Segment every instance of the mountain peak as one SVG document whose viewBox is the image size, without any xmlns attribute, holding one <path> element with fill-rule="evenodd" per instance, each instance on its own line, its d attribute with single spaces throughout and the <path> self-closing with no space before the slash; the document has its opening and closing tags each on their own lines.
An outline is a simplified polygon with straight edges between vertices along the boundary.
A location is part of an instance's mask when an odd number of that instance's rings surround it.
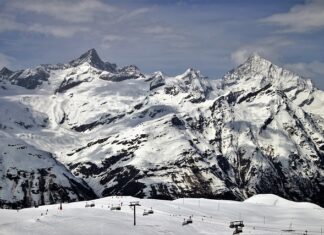
<svg viewBox="0 0 324 235">
<path fill-rule="evenodd" d="M 250 54 L 248 58 L 253 59 L 259 59 L 262 57 L 256 52 L 254 52 Z"/>
<path fill-rule="evenodd" d="M 94 67 L 103 70 L 105 70 L 106 67 L 104 62 L 102 61 L 97 52 L 94 48 L 93 48 L 82 54 L 79 58 L 72 60 L 69 64 L 75 67 L 82 64 L 87 62 Z"/>
<path fill-rule="evenodd" d="M 253 65 L 258 64 L 272 64 L 272 62 L 260 56 L 257 52 L 253 52 L 247 59 L 243 64 L 247 64 L 246 63 Z"/>
<path fill-rule="evenodd" d="M 310 91 L 313 90 L 313 85 L 311 81 L 307 80 L 292 72 L 282 67 L 275 64 L 256 53 L 252 53 L 247 59 L 246 61 L 237 67 L 230 71 L 223 77 L 224 85 L 231 87 L 232 90 L 234 85 L 241 90 L 243 86 L 246 89 L 256 89 L 264 86 L 270 83 L 275 85 L 277 89 L 284 90 L 293 90 L 298 88 L 300 90 L 304 90 L 306 89 Z"/>
<path fill-rule="evenodd" d="M 266 74 L 269 72 L 269 68 L 275 65 L 270 61 L 260 56 L 258 53 L 254 52 L 240 65 L 236 68 L 231 71 L 226 75 L 225 74 L 225 79 L 229 79 L 231 80 L 235 77 L 235 79 L 240 79 L 243 74 L 251 75 L 260 74 Z M 233 73 L 237 74 L 235 75 L 239 75 L 241 76 L 227 76 Z"/>
<path fill-rule="evenodd" d="M 84 58 L 95 59 L 100 59 L 98 54 L 96 50 L 93 48 L 89 50 L 80 56 L 80 58 Z"/>
<path fill-rule="evenodd" d="M 10 70 L 6 67 L 3 67 L 0 71 L 0 75 L 5 76 L 9 76 L 14 72 Z"/>
<path fill-rule="evenodd" d="M 179 75 L 183 77 L 183 78 L 188 77 L 194 78 L 198 78 L 202 77 L 202 76 L 199 70 L 196 70 L 192 68 L 187 69 L 182 75 Z"/>
</svg>

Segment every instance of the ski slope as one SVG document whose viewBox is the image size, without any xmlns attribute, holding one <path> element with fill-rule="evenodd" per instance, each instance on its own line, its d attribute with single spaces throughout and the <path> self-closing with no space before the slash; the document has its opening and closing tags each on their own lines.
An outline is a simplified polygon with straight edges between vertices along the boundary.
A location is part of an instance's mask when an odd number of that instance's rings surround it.
<svg viewBox="0 0 324 235">
<path fill-rule="evenodd" d="M 302 234 L 307 230 L 309 234 L 321 234 L 321 225 L 324 229 L 324 209 L 314 204 L 308 203 L 299 203 L 288 201 L 277 196 L 268 194 L 255 196 L 244 202 L 188 198 L 171 201 L 166 201 L 150 199 L 139 199 L 132 197 L 110 197 L 94 200 L 95 207 L 85 207 L 86 202 L 77 202 L 63 205 L 63 210 L 58 210 L 59 204 L 19 210 L 0 210 L 0 235 L 62 235 L 66 234 L 73 235 L 114 235 L 137 234 L 141 235 L 164 234 L 190 235 L 195 234 L 232 234 L 234 230 L 229 228 L 229 221 L 243 220 L 245 225 L 243 229 L 243 234 L 256 234 L 260 235 L 271 234 Z M 141 205 L 136 210 L 137 225 L 133 227 L 133 210 L 128 206 L 130 201 L 139 201 Z M 182 221 L 190 216 L 193 218 L 193 224 L 182 226 Z M 121 211 L 114 211 L 108 208 L 122 203 Z M 143 211 L 152 208 L 155 214 L 143 216 Z M 295 231 L 287 233 L 281 230 L 293 229 Z"/>
</svg>

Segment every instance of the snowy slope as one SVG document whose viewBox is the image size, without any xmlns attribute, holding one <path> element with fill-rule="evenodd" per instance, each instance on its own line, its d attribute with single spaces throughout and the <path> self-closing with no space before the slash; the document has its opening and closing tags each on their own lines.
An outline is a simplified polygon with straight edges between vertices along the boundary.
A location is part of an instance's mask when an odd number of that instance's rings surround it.
<svg viewBox="0 0 324 235">
<path fill-rule="evenodd" d="M 10 207 L 17 208 L 38 205 L 51 204 L 59 200 L 68 201 L 74 201 L 90 199 L 96 196 L 92 189 L 88 187 L 86 183 L 72 175 L 65 166 L 55 160 L 51 153 L 46 152 L 39 150 L 32 146 L 24 142 L 12 137 L 1 131 L 0 132 L 0 147 L 1 151 L 0 160 L 1 165 L 0 170 L 1 182 L 0 180 L 1 198 L 0 203 L 1 207 Z"/>
<path fill-rule="evenodd" d="M 171 201 L 164 201 L 149 199 L 139 199 L 131 197 L 108 197 L 93 201 L 96 207 L 90 208 L 85 208 L 85 202 L 79 202 L 67 204 L 63 204 L 63 210 L 58 210 L 59 205 L 43 206 L 36 208 L 23 209 L 18 212 L 14 210 L 0 210 L 0 234 L 12 235 L 30 234 L 39 235 L 57 235 L 61 234 L 82 235 L 99 234 L 97 235 L 110 234 L 114 235 L 135 234 L 145 235 L 150 234 L 184 234 L 188 235 L 195 234 L 232 234 L 233 229 L 229 228 L 230 221 L 240 220 L 244 221 L 243 234 L 253 234 L 264 235 L 283 234 L 283 230 L 293 229 L 289 234 L 302 234 L 307 230 L 309 234 L 320 234 L 323 227 L 324 210 L 311 203 L 306 207 L 300 207 L 299 203 L 289 202 L 289 208 L 285 204 L 267 205 L 252 203 L 253 197 L 247 202 L 241 202 L 188 198 Z M 136 217 L 137 225 L 133 227 L 133 212 L 129 206 L 129 201 L 139 201 L 141 205 L 136 210 Z M 285 200 L 268 194 L 264 201 L 275 200 Z M 183 220 L 188 218 L 192 216 L 193 223 L 182 226 Z M 110 210 L 111 206 L 118 205 L 122 202 L 121 211 Z M 152 208 L 154 213 L 143 217 L 143 212 Z M 262 201 L 263 195 L 259 195 L 257 202 Z"/>
<path fill-rule="evenodd" d="M 243 64 L 228 73 L 220 80 L 209 80 L 198 71 L 190 69 L 175 77 L 170 77 L 161 72 L 143 74 L 134 64 L 120 68 L 113 64 L 101 61 L 96 50 L 92 49 L 67 64 L 42 65 L 37 68 L 14 72 L 7 69 L 0 70 L 0 128 L 3 133 L 18 142 L 22 141 L 40 151 L 50 153 L 57 162 L 63 163 L 73 176 L 84 180 L 85 187 L 90 187 L 98 197 L 113 195 L 129 195 L 141 197 L 172 199 L 185 196 L 242 200 L 258 193 L 273 193 L 292 200 L 314 202 L 323 206 L 324 180 L 324 114 L 321 108 L 324 104 L 324 93 L 314 87 L 310 81 L 275 65 L 257 55 L 253 55 Z M 0 198 L 8 203 L 17 201 L 15 197 L 21 197 L 21 193 L 14 191 L 12 197 L 7 197 L 5 191 L 1 190 Z M 9 147 L 4 146 L 3 153 Z M 10 154 L 19 156 L 18 152 Z"/>
</svg>

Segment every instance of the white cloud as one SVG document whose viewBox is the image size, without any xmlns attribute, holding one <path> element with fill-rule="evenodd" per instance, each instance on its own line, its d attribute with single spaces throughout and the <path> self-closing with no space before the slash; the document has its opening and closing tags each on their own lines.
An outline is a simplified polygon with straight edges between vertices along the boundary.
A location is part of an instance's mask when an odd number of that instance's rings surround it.
<svg viewBox="0 0 324 235">
<path fill-rule="evenodd" d="M 324 28 L 324 0 L 308 0 L 304 4 L 300 5 L 296 5 L 289 10 L 289 12 L 283 13 L 275 14 L 264 19 L 261 21 L 268 23 L 278 25 L 284 28 L 283 32 L 287 32 L 302 33 L 320 29 Z"/>
<path fill-rule="evenodd" d="M 34 32 L 41 33 L 46 35 L 50 35 L 58 37 L 70 37 L 77 33 L 82 32 L 90 31 L 90 28 L 86 27 L 78 26 L 70 26 L 48 25 L 34 24 L 30 26 L 25 28 L 24 27 L 24 31 Z"/>
<path fill-rule="evenodd" d="M 241 48 L 243 49 L 239 49 L 235 51 L 231 54 L 231 60 L 236 64 L 242 64 L 248 57 L 251 53 L 251 51 L 245 48 Z"/>
<path fill-rule="evenodd" d="M 152 34 L 169 34 L 173 32 L 173 29 L 170 27 L 158 25 L 154 25 L 156 26 L 150 26 L 143 28 L 143 30 L 145 33 Z"/>
<path fill-rule="evenodd" d="M 6 67 L 10 69 L 11 65 L 12 67 L 13 58 L 10 57 L 4 54 L 0 53 L 0 69 L 4 67 Z"/>
<path fill-rule="evenodd" d="M 242 46 L 233 52 L 232 52 L 230 56 L 232 61 L 236 64 L 240 64 L 244 62 L 248 57 L 250 55 L 253 53 L 257 53 L 261 56 L 267 58 L 271 60 L 277 60 L 279 57 L 281 53 L 281 49 L 291 45 L 293 44 L 293 42 L 285 38 L 281 37 L 268 37 L 270 38 L 261 39 L 250 44 Z"/>
<path fill-rule="evenodd" d="M 303 75 L 303 76 L 312 78 L 315 77 L 324 76 L 324 62 L 317 61 L 313 61 L 309 63 L 304 63 L 300 62 L 300 63 L 287 64 L 284 66 L 298 74 Z"/>
<path fill-rule="evenodd" d="M 148 12 L 150 8 L 140 8 L 129 11 L 112 6 L 105 3 L 101 0 L 26 0 L 22 1 L 12 0 L 5 5 L 3 13 L 0 13 L 0 32 L 11 31 L 34 32 L 57 37 L 71 37 L 78 33 L 92 31 L 97 35 L 102 35 L 106 34 L 98 29 L 101 27 L 107 27 L 107 25 L 114 25 L 119 26 L 124 23 L 123 21 L 129 21 L 138 16 Z M 119 40 L 122 38 L 106 37 L 103 41 L 106 43 Z M 24 13 L 28 20 L 22 21 L 17 17 L 17 12 L 23 15 Z"/>
<path fill-rule="evenodd" d="M 11 7 L 22 10 L 27 12 L 31 12 L 50 16 L 56 19 L 68 22 L 75 23 L 79 23 L 92 22 L 99 13 L 111 13 L 117 10 L 116 8 L 103 3 L 98 0 L 71 0 L 73 1 L 53 0 L 50 1 L 46 0 L 30 0 L 18 1 L 16 0 L 11 3 Z"/>
<path fill-rule="evenodd" d="M 19 30 L 23 28 L 23 25 L 15 21 L 14 17 L 8 14 L 0 14 L 0 32 L 8 31 L 13 30 Z"/>
<path fill-rule="evenodd" d="M 33 23 L 35 24 L 28 22 L 18 22 L 16 18 L 12 15 L 6 14 L 0 14 L 0 32 L 10 31 L 33 32 L 40 33 L 57 37 L 70 37 L 76 34 L 76 33 L 90 31 L 90 29 L 88 26 L 73 24 L 55 24 Z"/>
<path fill-rule="evenodd" d="M 193 43 L 188 40 L 189 37 L 185 37 L 181 31 L 165 25 L 149 25 L 151 26 L 147 26 L 140 29 L 142 33 L 148 34 L 152 42 L 153 41 L 163 43 L 168 42 L 168 46 L 171 47 L 181 49 L 189 48 L 193 46 Z"/>
<path fill-rule="evenodd" d="M 105 37 L 104 35 L 103 41 L 106 42 L 111 42 L 122 41 L 126 38 L 125 37 L 117 35 L 106 35 Z"/>
<path fill-rule="evenodd" d="M 127 39 L 128 38 L 119 35 L 109 34 L 110 35 L 105 35 L 102 40 L 102 47 L 106 48 L 110 48 L 114 43 L 123 41 Z"/>
<path fill-rule="evenodd" d="M 146 13 L 150 12 L 150 8 L 140 8 L 133 10 L 129 12 L 126 12 L 115 21 L 118 22 L 125 21 L 136 17 L 140 15 L 146 14 Z"/>
</svg>

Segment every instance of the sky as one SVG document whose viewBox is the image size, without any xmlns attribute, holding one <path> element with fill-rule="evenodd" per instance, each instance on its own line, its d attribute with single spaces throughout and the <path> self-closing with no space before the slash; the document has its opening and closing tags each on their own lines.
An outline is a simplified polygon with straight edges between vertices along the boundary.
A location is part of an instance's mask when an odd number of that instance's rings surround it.
<svg viewBox="0 0 324 235">
<path fill-rule="evenodd" d="M 324 0 L 198 0 L 42 0 L 0 0 L 0 68 L 4 66 L 14 70 L 50 63 L 65 63 L 79 56 L 90 48 L 95 48 L 102 59 L 123 66 L 135 63 L 145 74 L 160 70 L 171 76 L 183 73 L 188 67 L 200 70 L 202 74 L 212 79 L 221 78 L 224 74 L 244 61 L 254 51 L 274 63 L 289 69 L 307 78 L 311 78 L 317 87 L 324 91 Z"/>
</svg>

